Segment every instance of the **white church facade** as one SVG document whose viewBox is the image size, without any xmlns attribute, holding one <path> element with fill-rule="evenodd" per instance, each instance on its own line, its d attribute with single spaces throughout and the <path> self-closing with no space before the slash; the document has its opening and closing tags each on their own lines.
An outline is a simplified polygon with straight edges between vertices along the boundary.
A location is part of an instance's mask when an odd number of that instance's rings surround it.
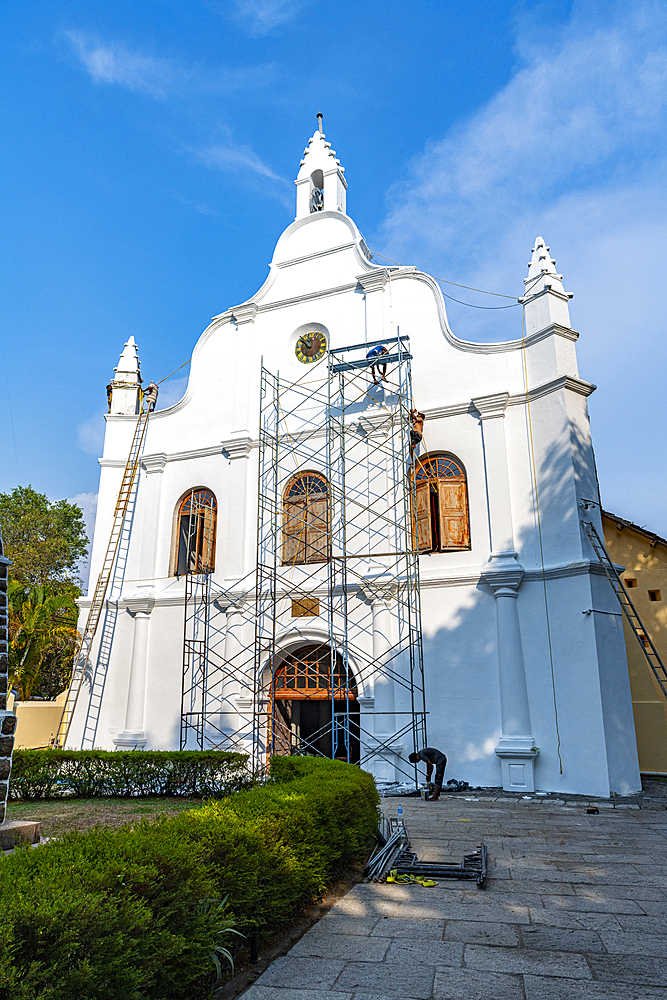
<svg viewBox="0 0 667 1000">
<path fill-rule="evenodd" d="M 357 727 L 352 757 L 383 781 L 409 774 L 408 756 L 422 737 L 448 755 L 447 773 L 475 785 L 604 796 L 631 793 L 641 788 L 623 632 L 611 589 L 580 525 L 582 500 L 601 535 L 599 497 L 586 400 L 595 387 L 579 376 L 567 294 L 543 239 L 536 240 L 525 284 L 525 337 L 511 342 L 470 344 L 451 332 L 436 280 L 410 266 L 377 266 L 346 208 L 346 180 L 334 152 L 320 130 L 309 141 L 296 181 L 296 219 L 279 238 L 266 282 L 251 299 L 214 317 L 194 348 L 187 391 L 177 404 L 151 414 L 115 570 L 66 743 L 72 747 L 167 749 L 193 745 L 182 720 L 194 685 L 185 672 L 184 637 L 195 674 L 203 640 L 220 673 L 210 688 L 218 720 L 205 746 L 251 748 L 253 728 L 275 752 L 337 752 L 317 735 L 330 704 Z M 134 341 L 126 345 L 111 385 L 91 567 L 91 583 L 100 572 L 138 414 L 141 378 Z M 338 359 L 337 377 L 357 386 L 353 408 L 338 422 L 353 456 L 343 485 L 332 482 L 332 441 L 322 429 L 332 359 Z M 258 538 L 262 533 L 262 476 L 272 470 L 274 543 L 267 604 L 258 569 Z M 184 628 L 184 606 L 193 575 L 206 573 L 205 607 L 205 635 Z M 265 423 L 269 372 L 304 400 L 277 413 L 274 439 Z M 335 683 L 315 678 L 334 634 L 342 652 Z M 413 406 L 425 415 L 422 440 L 406 437 L 405 414 Z M 337 516 L 347 503 L 357 505 L 336 555 Z M 365 360 L 373 345 L 386 346 L 387 372 Z M 261 622 L 271 621 L 271 651 L 262 661 Z M 404 626 L 409 633 L 411 667 L 405 650 L 392 662 Z M 281 716 L 257 705 L 259 688 Z M 415 579 L 396 569 L 399 549 Z M 412 612 L 420 616 L 421 633 L 417 641 Z M 417 681 L 406 680 L 418 659 Z M 81 599 L 83 622 L 91 602 Z"/>
</svg>

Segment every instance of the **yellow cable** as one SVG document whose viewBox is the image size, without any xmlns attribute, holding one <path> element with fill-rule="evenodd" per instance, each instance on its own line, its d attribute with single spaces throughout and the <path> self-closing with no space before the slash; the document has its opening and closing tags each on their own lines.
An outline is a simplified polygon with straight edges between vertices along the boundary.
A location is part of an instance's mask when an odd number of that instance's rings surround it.
<svg viewBox="0 0 667 1000">
<path fill-rule="evenodd" d="M 522 310 L 523 318 L 522 349 L 528 421 L 532 471 L 541 561 L 546 623 L 548 640 L 556 732 L 557 736 L 557 752 L 561 776 L 563 773 L 563 767 L 561 753 L 561 741 L 559 727 L 554 668 L 546 578 L 543 547 L 536 467 L 532 428 L 532 423 L 528 385 L 526 343 L 525 306 Z"/>
</svg>

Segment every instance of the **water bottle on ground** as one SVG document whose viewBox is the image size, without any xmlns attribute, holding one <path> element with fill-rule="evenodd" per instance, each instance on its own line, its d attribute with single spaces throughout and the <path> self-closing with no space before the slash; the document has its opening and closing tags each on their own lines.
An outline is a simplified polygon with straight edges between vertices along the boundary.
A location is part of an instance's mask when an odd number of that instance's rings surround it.
<svg viewBox="0 0 667 1000">
<path fill-rule="evenodd" d="M 403 813 L 402 804 L 400 803 L 398 804 L 397 815 L 399 824 L 403 822 Z"/>
</svg>

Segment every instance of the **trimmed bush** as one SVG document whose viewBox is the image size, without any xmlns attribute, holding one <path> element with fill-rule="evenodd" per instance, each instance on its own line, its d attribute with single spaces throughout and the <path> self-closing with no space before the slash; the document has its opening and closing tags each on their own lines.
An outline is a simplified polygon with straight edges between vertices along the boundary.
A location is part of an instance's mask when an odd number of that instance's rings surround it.
<svg viewBox="0 0 667 1000">
<path fill-rule="evenodd" d="M 329 880 L 363 856 L 370 845 L 377 822 L 377 793 L 371 776 L 353 766 L 322 759 L 274 758 L 271 779 L 263 786 L 154 823 L 71 834 L 35 849 L 21 849 L 0 859 L 0 907 L 4 920 L 0 949 L 0 1000 L 183 1000 L 205 996 L 213 982 L 213 949 L 231 943 L 225 935 L 232 923 L 241 931 L 276 928 L 293 914 L 297 906 L 323 890 Z"/>
<path fill-rule="evenodd" d="M 57 797 L 66 792 L 82 798 L 140 796 L 176 796 L 221 797 L 250 784 L 247 768 L 247 756 L 235 753 L 186 751 L 107 751 L 95 750 L 77 751 L 48 749 L 14 751 L 9 793 L 13 799 L 41 799 Z"/>
</svg>

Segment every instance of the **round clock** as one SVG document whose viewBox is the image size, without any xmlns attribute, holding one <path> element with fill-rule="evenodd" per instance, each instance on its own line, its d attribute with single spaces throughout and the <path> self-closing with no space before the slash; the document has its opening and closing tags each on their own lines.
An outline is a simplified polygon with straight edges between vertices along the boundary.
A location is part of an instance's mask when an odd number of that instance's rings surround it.
<svg viewBox="0 0 667 1000">
<path fill-rule="evenodd" d="M 323 357 L 327 349 L 327 340 L 325 334 L 318 332 L 311 332 L 303 335 L 299 338 L 296 344 L 295 351 L 297 357 L 303 364 L 309 364 L 319 360 Z"/>
</svg>

